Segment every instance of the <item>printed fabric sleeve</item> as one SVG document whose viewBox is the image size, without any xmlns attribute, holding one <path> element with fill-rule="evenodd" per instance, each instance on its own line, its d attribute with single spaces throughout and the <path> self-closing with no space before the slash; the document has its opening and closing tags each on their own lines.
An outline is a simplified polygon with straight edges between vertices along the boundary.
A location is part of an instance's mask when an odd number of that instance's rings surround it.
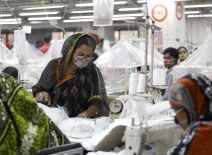
<svg viewBox="0 0 212 155">
<path fill-rule="evenodd" d="M 35 100 L 29 92 L 13 78 L 11 76 L 4 74 L 0 74 L 0 109 L 1 113 L 0 136 L 0 154 L 18 155 L 34 155 L 37 151 L 45 148 L 54 147 L 65 144 L 70 143 L 68 139 L 44 112 L 41 108 L 38 107 Z"/>
</svg>

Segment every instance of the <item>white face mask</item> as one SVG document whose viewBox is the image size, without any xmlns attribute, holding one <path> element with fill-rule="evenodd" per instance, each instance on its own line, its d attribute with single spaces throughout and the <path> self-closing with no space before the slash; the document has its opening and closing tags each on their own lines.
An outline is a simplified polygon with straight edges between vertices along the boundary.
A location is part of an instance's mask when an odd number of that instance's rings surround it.
<svg viewBox="0 0 212 155">
<path fill-rule="evenodd" d="M 77 61 L 78 62 L 74 62 L 73 60 L 73 63 L 79 68 L 83 68 L 87 66 L 88 64 L 88 62 L 84 62 L 77 59 L 74 53 L 74 56 Z"/>
</svg>

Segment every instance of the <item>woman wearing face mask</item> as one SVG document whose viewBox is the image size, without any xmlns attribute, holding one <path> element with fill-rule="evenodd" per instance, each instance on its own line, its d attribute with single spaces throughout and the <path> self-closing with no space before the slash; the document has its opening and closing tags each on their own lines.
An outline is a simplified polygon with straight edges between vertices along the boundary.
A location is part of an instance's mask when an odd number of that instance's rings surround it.
<svg viewBox="0 0 212 155">
<path fill-rule="evenodd" d="M 179 143 L 168 151 L 167 155 L 202 155 L 211 154 L 212 150 L 211 144 L 212 140 L 212 85 L 209 79 L 205 75 L 199 74 L 191 74 L 187 75 L 176 82 L 170 89 L 169 99 L 171 106 L 176 112 L 175 122 L 181 126 L 185 131 L 183 136 Z"/>
<path fill-rule="evenodd" d="M 63 106 L 67 109 L 69 117 L 80 117 L 85 118 L 102 116 L 106 116 L 109 114 L 108 101 L 102 76 L 98 68 L 91 62 L 93 58 L 94 51 L 96 47 L 96 43 L 93 37 L 87 34 L 83 34 L 79 33 L 68 37 L 64 43 L 62 50 L 63 57 L 61 58 L 54 59 L 48 63 L 41 76 L 37 84 L 32 88 L 33 95 L 37 101 L 45 102 L 49 105 L 56 106 Z"/>
<path fill-rule="evenodd" d="M 184 61 L 188 56 L 188 51 L 187 50 L 184 46 L 180 46 L 178 49 L 179 53 L 179 58 L 180 62 Z"/>
<path fill-rule="evenodd" d="M 166 87 L 167 87 L 163 96 L 162 97 L 163 101 L 164 101 L 168 100 L 169 88 L 173 83 L 173 71 L 172 73 L 174 66 L 176 66 L 178 61 L 179 55 L 179 53 L 177 49 L 170 47 L 165 49 L 163 55 L 164 53 L 164 64 L 165 68 L 169 69 L 166 72 Z"/>
</svg>

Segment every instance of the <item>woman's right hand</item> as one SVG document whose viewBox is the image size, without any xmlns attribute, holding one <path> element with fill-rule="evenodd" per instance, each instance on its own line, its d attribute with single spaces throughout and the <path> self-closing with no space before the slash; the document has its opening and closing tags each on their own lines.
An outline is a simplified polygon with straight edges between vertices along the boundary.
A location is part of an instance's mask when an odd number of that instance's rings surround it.
<svg viewBox="0 0 212 155">
<path fill-rule="evenodd" d="M 49 94 L 50 93 L 44 92 L 41 92 L 37 93 L 35 97 L 36 101 L 47 102 L 48 106 L 52 105 L 51 104 L 51 98 Z"/>
</svg>

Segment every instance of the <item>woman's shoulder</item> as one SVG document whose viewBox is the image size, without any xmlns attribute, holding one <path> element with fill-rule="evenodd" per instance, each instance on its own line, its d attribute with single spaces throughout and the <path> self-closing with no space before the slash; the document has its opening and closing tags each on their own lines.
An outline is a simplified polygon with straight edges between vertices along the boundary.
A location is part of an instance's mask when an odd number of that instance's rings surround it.
<svg viewBox="0 0 212 155">
<path fill-rule="evenodd" d="M 47 66 L 52 65 L 57 65 L 58 61 L 60 58 L 57 58 L 50 60 L 47 65 Z"/>
</svg>

